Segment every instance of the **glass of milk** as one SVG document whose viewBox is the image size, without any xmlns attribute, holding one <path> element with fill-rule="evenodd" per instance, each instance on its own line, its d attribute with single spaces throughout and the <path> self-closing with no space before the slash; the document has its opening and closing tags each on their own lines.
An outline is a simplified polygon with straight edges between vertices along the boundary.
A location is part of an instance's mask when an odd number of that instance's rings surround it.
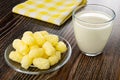
<svg viewBox="0 0 120 80">
<path fill-rule="evenodd" d="M 82 52 L 83 53 L 88 56 L 96 56 L 102 53 L 103 50 L 106 44 L 107 43 L 111 33 L 113 25 L 113 22 L 115 18 L 115 12 L 111 9 L 105 6 L 96 4 L 87 4 L 89 5 L 81 6 L 80 6 L 75 9 L 74 10 L 72 15 L 73 19 L 74 32 L 77 43 L 79 47 Z"/>
</svg>

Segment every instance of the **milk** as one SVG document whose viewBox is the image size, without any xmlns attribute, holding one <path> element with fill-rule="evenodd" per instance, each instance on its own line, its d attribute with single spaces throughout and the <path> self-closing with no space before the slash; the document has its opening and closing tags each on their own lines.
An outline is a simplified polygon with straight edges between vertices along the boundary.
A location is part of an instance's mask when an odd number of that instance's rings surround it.
<svg viewBox="0 0 120 80">
<path fill-rule="evenodd" d="M 76 40 L 81 51 L 88 53 L 94 54 L 92 53 L 98 53 L 102 52 L 107 42 L 111 32 L 113 23 L 112 21 L 110 22 L 105 22 L 108 21 L 112 18 L 109 15 L 101 12 L 94 11 L 90 12 L 92 11 L 86 11 L 88 12 L 84 12 L 75 14 L 75 15 L 77 18 L 78 19 L 74 18 L 73 20 L 74 28 L 74 32 L 76 39 Z"/>
</svg>

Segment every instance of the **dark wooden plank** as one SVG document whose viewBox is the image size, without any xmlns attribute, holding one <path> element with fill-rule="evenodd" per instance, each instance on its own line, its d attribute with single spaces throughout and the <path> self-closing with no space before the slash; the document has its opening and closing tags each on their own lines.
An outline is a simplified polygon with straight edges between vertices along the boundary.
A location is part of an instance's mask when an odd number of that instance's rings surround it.
<svg viewBox="0 0 120 80">
<path fill-rule="evenodd" d="M 10 21 L 12 21 L 13 22 L 13 20 L 17 19 L 14 16 L 12 12 L 12 9 L 14 6 L 22 2 L 24 2 L 25 0 L 18 0 L 16 1 L 16 0 L 2 0 L 2 1 L 0 1 L 0 33 L 2 33 L 4 30 L 8 28 L 6 25 Z M 10 23 L 11 25 L 12 23 Z M 14 18 L 15 18 L 15 19 Z M 0 34 L 1 35 L 1 34 Z"/>
</svg>

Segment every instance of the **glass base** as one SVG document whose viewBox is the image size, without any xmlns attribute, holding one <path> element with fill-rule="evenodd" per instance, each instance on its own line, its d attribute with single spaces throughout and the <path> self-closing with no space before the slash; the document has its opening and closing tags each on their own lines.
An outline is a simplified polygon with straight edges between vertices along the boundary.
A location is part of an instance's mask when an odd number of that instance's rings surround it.
<svg viewBox="0 0 120 80">
<path fill-rule="evenodd" d="M 91 53 L 81 52 L 87 56 L 96 56 L 101 54 L 102 52 L 95 53 Z"/>
</svg>

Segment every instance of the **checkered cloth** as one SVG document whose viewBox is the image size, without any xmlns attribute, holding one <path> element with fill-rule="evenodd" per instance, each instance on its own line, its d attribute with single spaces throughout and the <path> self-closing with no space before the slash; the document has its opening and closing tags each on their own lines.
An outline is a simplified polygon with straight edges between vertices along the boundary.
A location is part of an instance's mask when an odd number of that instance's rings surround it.
<svg viewBox="0 0 120 80">
<path fill-rule="evenodd" d="M 62 24 L 70 17 L 73 10 L 75 8 L 79 5 L 87 3 L 86 2 L 86 0 L 28 0 L 24 2 L 15 6 L 12 11 L 15 13 L 23 15 L 29 17 L 44 21 L 58 25 L 61 25 Z"/>
</svg>

